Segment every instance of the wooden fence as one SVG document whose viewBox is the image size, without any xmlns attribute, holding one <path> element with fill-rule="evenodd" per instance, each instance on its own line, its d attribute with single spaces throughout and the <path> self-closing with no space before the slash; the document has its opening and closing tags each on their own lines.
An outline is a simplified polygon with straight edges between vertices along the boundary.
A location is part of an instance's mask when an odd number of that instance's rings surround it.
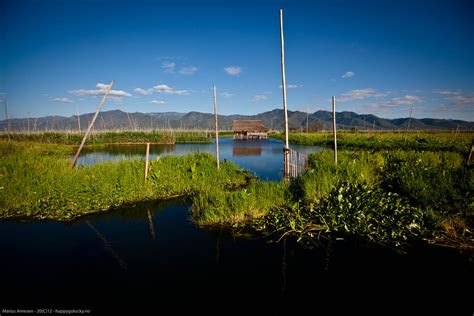
<svg viewBox="0 0 474 316">
<path fill-rule="evenodd" d="M 289 151 L 289 179 L 293 179 L 297 177 L 301 174 L 304 173 L 307 167 L 307 156 L 308 155 L 297 152 L 297 151 L 290 148 Z"/>
</svg>

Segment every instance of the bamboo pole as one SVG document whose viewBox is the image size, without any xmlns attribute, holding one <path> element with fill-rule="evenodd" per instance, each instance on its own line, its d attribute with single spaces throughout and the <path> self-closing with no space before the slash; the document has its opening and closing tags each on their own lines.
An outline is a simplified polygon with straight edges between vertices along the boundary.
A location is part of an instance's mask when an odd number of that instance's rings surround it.
<svg viewBox="0 0 474 316">
<path fill-rule="evenodd" d="M 96 119 L 100 111 L 103 106 L 112 87 L 114 83 L 113 79 L 110 84 L 106 90 L 104 95 L 100 103 L 92 120 L 88 127 L 88 128 L 84 136 L 76 154 L 72 163 L 72 168 L 74 168 L 76 164 L 79 157 L 81 151 L 93 126 Z"/>
<path fill-rule="evenodd" d="M 283 21 L 283 12 L 280 8 L 280 33 L 281 55 L 281 59 L 282 81 L 283 103 L 284 110 L 285 128 L 285 135 L 284 158 L 284 176 L 285 180 L 289 180 L 289 152 L 288 129 L 288 116 L 287 111 L 286 88 L 285 68 L 284 55 L 284 44 Z"/>
<path fill-rule="evenodd" d="M 149 155 L 150 143 L 147 143 L 146 148 L 146 155 L 145 172 L 145 180 L 147 179 L 149 163 Z"/>
<path fill-rule="evenodd" d="M 77 122 L 78 120 L 78 130 L 80 134 L 81 132 L 81 130 L 80 119 L 78 106 L 76 103 Z"/>
<path fill-rule="evenodd" d="M 410 125 L 411 120 L 413 111 L 413 103 L 412 105 L 409 118 L 407 125 L 407 131 L 409 131 Z"/>
<path fill-rule="evenodd" d="M 219 145 L 218 126 L 218 117 L 216 107 L 216 87 L 215 82 L 213 87 L 214 97 L 214 111 L 215 129 L 215 135 L 216 141 L 215 139 L 216 145 L 216 151 L 217 169 L 221 168 L 220 167 L 219 156 Z"/>
<path fill-rule="evenodd" d="M 337 166 L 337 141 L 336 122 L 336 99 L 333 95 L 332 99 L 333 115 L 333 126 L 334 144 L 334 161 Z"/>
</svg>

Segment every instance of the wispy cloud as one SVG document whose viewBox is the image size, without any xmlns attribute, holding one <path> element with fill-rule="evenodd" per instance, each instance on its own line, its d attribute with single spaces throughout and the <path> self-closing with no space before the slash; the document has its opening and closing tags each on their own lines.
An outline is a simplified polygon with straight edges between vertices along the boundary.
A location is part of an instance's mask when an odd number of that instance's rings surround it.
<svg viewBox="0 0 474 316">
<path fill-rule="evenodd" d="M 470 96 L 462 95 L 455 95 L 449 98 L 448 99 L 452 101 L 456 104 L 463 105 L 474 105 L 474 95 L 468 95 Z"/>
<path fill-rule="evenodd" d="M 157 85 L 152 88 L 147 90 L 153 92 L 166 94 L 177 95 L 188 95 L 190 91 L 186 90 L 176 90 L 173 88 L 167 85 Z"/>
<path fill-rule="evenodd" d="M 230 97 L 231 97 L 235 95 L 229 92 L 221 92 L 220 95 L 227 98 Z"/>
<path fill-rule="evenodd" d="M 142 95 L 151 95 L 154 93 L 160 93 L 174 95 L 188 95 L 190 92 L 187 90 L 176 90 L 168 85 L 162 84 L 161 85 L 157 85 L 149 89 L 135 88 L 134 91 Z"/>
<path fill-rule="evenodd" d="M 198 71 L 198 68 L 193 66 L 189 66 L 191 67 L 185 67 L 181 69 L 180 69 L 179 73 L 183 75 L 192 75 Z"/>
<path fill-rule="evenodd" d="M 149 102 L 152 104 L 166 104 L 166 102 L 162 100 L 153 100 Z"/>
<path fill-rule="evenodd" d="M 149 91 L 145 90 L 141 88 L 135 88 L 134 91 L 139 94 L 144 95 L 149 95 L 152 93 Z"/>
<path fill-rule="evenodd" d="M 67 103 L 72 103 L 74 102 L 67 98 L 54 98 L 53 100 L 54 102 Z"/>
<path fill-rule="evenodd" d="M 355 74 L 355 73 L 351 71 L 348 71 L 344 73 L 341 77 L 344 78 L 350 78 L 354 76 Z"/>
<path fill-rule="evenodd" d="M 340 102 L 346 102 L 356 100 L 360 100 L 365 99 L 371 97 L 383 97 L 388 95 L 388 93 L 384 93 L 378 92 L 375 89 L 371 88 L 366 88 L 364 89 L 358 89 L 352 90 L 342 94 L 341 95 L 337 100 Z"/>
<path fill-rule="evenodd" d="M 241 72 L 241 67 L 235 66 L 230 66 L 225 68 L 224 67 L 225 72 L 230 75 L 235 76 L 240 74 Z"/>
<path fill-rule="evenodd" d="M 460 95 L 464 92 L 460 89 L 436 89 L 432 91 L 434 92 L 433 93 L 444 95 Z"/>
<path fill-rule="evenodd" d="M 101 83 L 98 83 L 95 90 L 80 89 L 72 90 L 68 91 L 68 93 L 78 96 L 99 96 L 104 95 L 106 91 L 109 86 L 105 84 Z M 111 90 L 110 89 L 109 96 L 119 98 L 125 97 L 129 97 L 132 95 L 131 94 L 125 91 L 121 90 Z"/>
<path fill-rule="evenodd" d="M 416 103 L 422 102 L 423 99 L 421 97 L 417 96 L 409 95 L 405 95 L 407 96 L 394 98 L 382 104 L 383 105 L 393 106 L 404 105 L 408 105 Z"/>
<path fill-rule="evenodd" d="M 300 84 L 287 84 L 286 87 L 288 89 L 296 88 L 300 88 L 304 85 Z M 282 86 L 282 85 L 279 86 L 281 90 Z"/>
<path fill-rule="evenodd" d="M 162 68 L 165 73 L 174 73 L 175 71 L 176 63 L 168 61 L 166 61 L 166 60 L 162 62 Z"/>
<path fill-rule="evenodd" d="M 263 95 L 257 95 L 253 97 L 252 100 L 254 102 L 263 101 L 261 100 L 266 100 L 267 98 L 267 96 Z"/>
</svg>

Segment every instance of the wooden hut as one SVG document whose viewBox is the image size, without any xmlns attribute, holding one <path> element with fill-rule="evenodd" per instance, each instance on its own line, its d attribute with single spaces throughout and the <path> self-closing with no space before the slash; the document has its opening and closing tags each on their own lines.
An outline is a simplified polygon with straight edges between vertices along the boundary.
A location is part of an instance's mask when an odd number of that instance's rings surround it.
<svg viewBox="0 0 474 316">
<path fill-rule="evenodd" d="M 233 120 L 233 127 L 232 125 L 234 139 L 267 139 L 268 135 L 267 136 L 268 129 L 263 126 L 261 120 Z"/>
</svg>

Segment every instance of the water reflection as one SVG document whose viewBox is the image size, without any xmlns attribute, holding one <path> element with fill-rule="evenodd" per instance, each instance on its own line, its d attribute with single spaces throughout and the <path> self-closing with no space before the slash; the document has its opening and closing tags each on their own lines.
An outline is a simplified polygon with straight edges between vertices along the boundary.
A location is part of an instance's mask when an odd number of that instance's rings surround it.
<svg viewBox="0 0 474 316">
<path fill-rule="evenodd" d="M 240 166 L 253 172 L 263 180 L 278 180 L 282 178 L 283 156 L 283 144 L 281 141 L 272 139 L 247 141 L 243 140 L 235 140 L 231 138 L 220 139 L 220 156 L 222 160 L 228 160 L 232 161 Z M 80 157 L 78 161 L 78 165 L 88 165 L 100 162 L 114 160 L 137 159 L 144 159 L 146 146 L 145 144 L 137 145 L 114 145 L 112 144 L 103 146 L 99 148 L 88 148 Z M 150 159 L 155 159 L 159 156 L 172 155 L 180 156 L 193 152 L 206 152 L 215 153 L 215 144 L 191 144 L 157 145 L 150 145 Z M 294 149 L 306 154 L 322 150 L 322 147 L 312 146 L 292 146 Z"/>
</svg>

